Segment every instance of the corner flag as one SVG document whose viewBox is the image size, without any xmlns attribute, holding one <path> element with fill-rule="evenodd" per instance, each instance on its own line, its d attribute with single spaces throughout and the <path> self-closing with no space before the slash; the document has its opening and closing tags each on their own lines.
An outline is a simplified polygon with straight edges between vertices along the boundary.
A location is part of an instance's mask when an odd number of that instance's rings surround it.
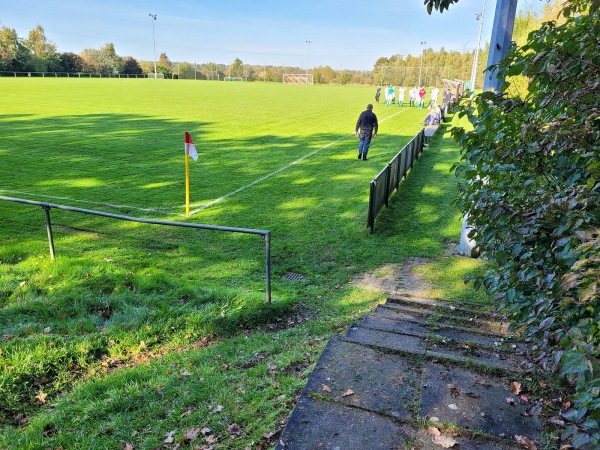
<svg viewBox="0 0 600 450">
<path fill-rule="evenodd" d="M 198 155 L 195 146 L 191 137 L 189 133 L 185 131 L 185 138 L 184 136 L 185 146 L 185 153 L 191 157 L 196 161 L 198 159 Z"/>
</svg>

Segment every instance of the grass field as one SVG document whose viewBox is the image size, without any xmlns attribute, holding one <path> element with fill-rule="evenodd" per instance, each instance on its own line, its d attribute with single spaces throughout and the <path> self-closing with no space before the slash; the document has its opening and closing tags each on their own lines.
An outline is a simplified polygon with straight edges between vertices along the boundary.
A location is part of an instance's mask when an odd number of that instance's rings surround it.
<svg viewBox="0 0 600 450">
<path fill-rule="evenodd" d="M 269 448 L 294 404 L 294 399 L 326 341 L 385 298 L 380 294 L 349 286 L 352 277 L 410 257 L 427 257 L 432 263 L 422 269 L 437 287 L 432 295 L 485 301 L 459 280 L 478 265 L 474 260 L 444 256 L 448 242 L 458 241 L 461 220 L 451 205 L 455 182 L 449 169 L 459 156 L 454 143 L 436 137 L 376 222 L 375 235 L 366 228 L 369 182 L 420 129 L 425 110 L 375 105 L 381 132 L 373 141 L 368 161 L 356 160 L 357 139 L 352 135 L 358 114 L 373 100 L 374 88 L 339 86 L 292 86 L 264 83 L 228 83 L 173 80 L 69 79 L 1 79 L 0 90 L 3 106 L 0 121 L 0 195 L 36 200 L 141 217 L 270 230 L 274 302 L 265 305 L 264 243 L 261 237 L 139 224 L 52 210 L 57 260 L 50 261 L 42 208 L 0 201 L 0 325 L 0 407 L 0 448 L 143 448 L 208 445 L 218 448 Z M 185 218 L 183 132 L 190 131 L 201 158 L 190 164 L 192 216 Z M 296 283 L 282 278 L 289 271 L 306 277 Z M 185 432 L 210 428 L 189 440 Z"/>
</svg>

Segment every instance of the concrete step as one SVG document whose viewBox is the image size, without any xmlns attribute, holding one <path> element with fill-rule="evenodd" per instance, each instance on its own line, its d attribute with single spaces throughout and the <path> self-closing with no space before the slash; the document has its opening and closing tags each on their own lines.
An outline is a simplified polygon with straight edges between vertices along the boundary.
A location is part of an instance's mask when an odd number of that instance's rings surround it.
<svg viewBox="0 0 600 450">
<path fill-rule="evenodd" d="M 508 333 L 507 324 L 500 322 L 492 321 L 481 318 L 477 313 L 473 312 L 469 314 L 463 311 L 455 313 L 449 311 L 439 312 L 423 308 L 407 306 L 391 303 L 386 303 L 378 306 L 378 308 L 391 310 L 400 313 L 408 314 L 422 318 L 426 318 L 429 321 L 441 326 L 449 324 L 479 329 L 499 333 Z"/>
</svg>

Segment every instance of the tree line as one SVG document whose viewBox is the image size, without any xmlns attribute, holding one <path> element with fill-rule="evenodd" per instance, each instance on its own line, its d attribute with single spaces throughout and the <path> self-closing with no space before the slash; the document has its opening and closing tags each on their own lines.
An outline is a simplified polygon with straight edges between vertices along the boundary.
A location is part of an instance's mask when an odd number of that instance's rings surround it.
<svg viewBox="0 0 600 450">
<path fill-rule="evenodd" d="M 106 43 L 99 49 L 86 48 L 78 54 L 70 52 L 59 52 L 55 44 L 49 41 L 42 26 L 38 25 L 24 38 L 19 37 L 15 29 L 4 26 L 0 27 L 0 72 L 42 73 L 47 72 L 68 74 L 83 73 L 110 75 L 137 75 L 157 73 L 165 78 L 222 80 L 226 77 L 239 77 L 249 81 L 281 82 L 285 73 L 305 73 L 304 69 L 294 66 L 257 65 L 245 64 L 238 58 L 229 64 L 212 62 L 197 64 L 186 62 L 171 62 L 165 52 L 161 53 L 157 62 L 137 60 L 134 56 L 119 56 L 113 43 Z M 443 48 L 437 51 L 429 47 L 416 56 L 396 54 L 378 58 L 370 70 L 335 69 L 328 65 L 310 68 L 307 72 L 313 75 L 314 82 L 318 84 L 388 84 L 412 86 L 419 84 L 429 86 L 437 84 L 444 78 L 470 80 L 475 50 L 448 51 Z M 530 9 L 526 9 L 517 16 L 515 27 L 515 40 L 523 40 L 529 31 L 540 25 L 545 16 L 539 16 Z M 486 66 L 489 42 L 480 51 L 476 82 L 479 87 Z"/>
</svg>

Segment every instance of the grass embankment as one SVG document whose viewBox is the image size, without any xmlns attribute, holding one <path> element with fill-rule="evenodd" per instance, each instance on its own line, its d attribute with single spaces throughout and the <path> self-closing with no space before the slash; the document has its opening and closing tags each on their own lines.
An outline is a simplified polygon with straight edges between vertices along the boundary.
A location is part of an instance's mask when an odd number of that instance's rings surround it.
<svg viewBox="0 0 600 450">
<path fill-rule="evenodd" d="M 0 93 L 8 108 L 0 118 L 0 194 L 136 216 L 268 230 L 272 232 L 273 303 L 265 304 L 264 243 L 260 237 L 151 226 L 52 210 L 57 260 L 49 259 L 42 209 L 1 201 L 0 312 L 3 339 L 0 345 L 0 446 L 8 448 L 114 448 L 129 443 L 137 448 L 210 443 L 216 448 L 256 448 L 273 440 L 327 340 L 385 299 L 381 293 L 360 290 L 347 284 L 355 275 L 414 256 L 432 259 L 421 271 L 436 284 L 433 295 L 482 301 L 460 281 L 478 262 L 444 255 L 448 243 L 458 241 L 461 220 L 451 205 L 456 183 L 449 169 L 459 156 L 453 141 L 436 137 L 378 218 L 374 236 L 366 228 L 369 182 L 419 129 L 425 110 L 375 105 L 381 125 L 367 162 L 356 160 L 356 139 L 351 135 L 358 114 L 372 98 L 372 89 L 334 86 L 297 87 L 255 83 L 229 83 L 146 80 L 66 80 L 0 79 Z M 191 132 L 201 157 L 191 164 L 192 217 L 184 219 L 183 131 Z M 306 276 L 295 283 L 282 278 L 289 271 Z"/>
</svg>

